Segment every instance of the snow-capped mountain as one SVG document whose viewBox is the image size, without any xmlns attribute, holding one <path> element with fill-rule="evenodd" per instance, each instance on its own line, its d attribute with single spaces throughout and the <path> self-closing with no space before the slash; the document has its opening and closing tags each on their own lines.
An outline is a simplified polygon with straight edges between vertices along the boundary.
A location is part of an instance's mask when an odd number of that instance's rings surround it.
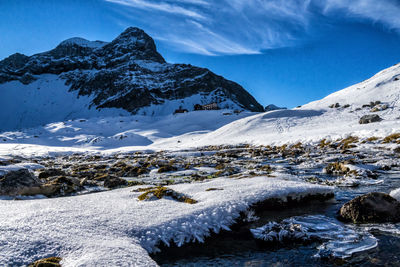
<svg viewBox="0 0 400 267">
<path fill-rule="evenodd" d="M 136 114 L 145 115 L 165 115 L 173 113 L 178 108 L 192 110 L 195 104 L 203 104 L 218 103 L 219 108 L 242 109 L 253 111 L 263 111 L 263 107 L 244 89 L 239 85 L 213 73 L 209 70 L 185 64 L 168 64 L 157 51 L 153 39 L 141 29 L 130 27 L 111 42 L 89 41 L 82 38 L 71 38 L 60 43 L 55 49 L 28 57 L 18 53 L 10 56 L 0 62 L 0 119 L 3 123 L 0 129 L 22 128 L 50 122 L 83 117 Z"/>
<path fill-rule="evenodd" d="M 312 142 L 327 138 L 332 139 L 341 138 L 351 135 L 362 137 L 383 137 L 393 133 L 399 132 L 400 126 L 400 63 L 378 73 L 369 79 L 331 94 L 320 100 L 312 102 L 292 110 L 277 110 L 251 116 L 235 121 L 201 137 L 195 142 L 191 142 L 192 147 L 202 144 L 240 143 L 261 144 L 281 144 L 290 142 Z M 366 124 L 359 124 L 360 119 L 365 115 L 374 116 L 379 116 L 380 121 Z"/>
<path fill-rule="evenodd" d="M 320 100 L 312 102 L 303 106 L 302 109 L 309 109 L 311 108 L 316 109 L 321 108 L 325 109 L 334 104 L 339 103 L 339 108 L 348 105 L 355 108 L 378 101 L 387 104 L 390 111 L 400 106 L 400 63 L 381 71 L 372 77 L 362 82 L 333 93 Z"/>
<path fill-rule="evenodd" d="M 363 82 L 332 94 L 321 100 L 313 102 L 292 110 L 276 110 L 258 114 L 247 112 L 236 114 L 222 110 L 191 112 L 184 114 L 155 117 L 138 115 L 105 117 L 80 120 L 63 121 L 21 131 L 0 133 L 0 153 L 11 153 L 33 155 L 55 152 L 65 153 L 71 151 L 76 152 L 106 150 L 114 152 L 150 149 L 178 150 L 213 145 L 227 144 L 232 145 L 239 144 L 268 145 L 300 142 L 305 143 L 318 142 L 323 139 L 334 140 L 352 135 L 362 138 L 377 137 L 384 137 L 393 133 L 399 132 L 400 126 L 400 65 L 396 65 L 377 74 L 373 77 Z M 366 124 L 360 124 L 359 119 L 366 115 L 378 115 L 382 121 Z"/>
</svg>

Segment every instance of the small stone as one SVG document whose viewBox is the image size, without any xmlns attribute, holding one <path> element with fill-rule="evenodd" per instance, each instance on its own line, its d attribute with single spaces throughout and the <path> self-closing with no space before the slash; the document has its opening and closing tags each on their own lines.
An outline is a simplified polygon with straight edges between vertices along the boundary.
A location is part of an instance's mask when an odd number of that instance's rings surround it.
<svg viewBox="0 0 400 267">
<path fill-rule="evenodd" d="M 400 202 L 399 202 L 388 194 L 376 192 L 372 192 L 355 198 L 342 206 L 339 212 L 339 219 L 343 221 L 351 222 L 356 223 L 382 223 L 391 222 L 393 223 L 400 222 Z"/>
</svg>

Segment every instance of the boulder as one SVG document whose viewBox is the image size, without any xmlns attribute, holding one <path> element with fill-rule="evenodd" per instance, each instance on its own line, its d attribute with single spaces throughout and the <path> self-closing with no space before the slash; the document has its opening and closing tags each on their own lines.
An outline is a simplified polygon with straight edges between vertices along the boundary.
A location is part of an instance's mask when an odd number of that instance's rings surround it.
<svg viewBox="0 0 400 267">
<path fill-rule="evenodd" d="M 28 196 L 33 195 L 44 195 L 47 197 L 56 197 L 70 195 L 75 193 L 81 189 L 80 180 L 73 177 L 58 176 L 46 183 L 38 186 L 27 187 L 20 191 L 20 195 L 24 195 Z"/>
<path fill-rule="evenodd" d="M 8 195 L 13 196 L 22 194 L 29 188 L 36 187 L 40 187 L 41 183 L 29 170 L 25 169 L 21 169 L 16 171 L 11 171 L 6 174 L 0 178 L 0 195 Z"/>
<path fill-rule="evenodd" d="M 366 124 L 376 122 L 382 121 L 382 117 L 381 119 L 378 115 L 374 114 L 372 115 L 365 115 L 360 118 L 359 123 L 362 124 Z"/>
<path fill-rule="evenodd" d="M 114 188 L 122 186 L 126 186 L 128 184 L 127 181 L 118 177 L 111 176 L 107 176 L 104 181 L 104 187 L 110 188 Z"/>
<path fill-rule="evenodd" d="M 393 223 L 400 222 L 400 202 L 399 202 L 388 194 L 376 192 L 372 192 L 364 195 L 359 196 L 348 202 L 343 205 L 340 210 L 338 218 L 343 221 L 347 222 L 358 223 L 385 223 L 389 222 Z"/>
<path fill-rule="evenodd" d="M 38 178 L 40 179 L 44 179 L 49 177 L 58 176 L 65 176 L 66 174 L 63 170 L 59 169 L 47 169 L 39 173 Z"/>
</svg>

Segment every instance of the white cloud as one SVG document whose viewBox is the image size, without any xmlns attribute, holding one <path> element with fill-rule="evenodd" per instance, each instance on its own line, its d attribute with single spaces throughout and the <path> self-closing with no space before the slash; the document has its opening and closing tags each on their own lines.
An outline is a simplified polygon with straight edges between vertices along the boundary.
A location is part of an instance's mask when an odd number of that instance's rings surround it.
<svg viewBox="0 0 400 267">
<path fill-rule="evenodd" d="M 371 21 L 375 23 L 380 23 L 391 29 L 395 30 L 400 32 L 400 2 L 396 0 L 354 0 L 350 1 L 342 0 L 325 0 L 323 6 L 324 13 L 329 15 L 331 13 L 337 11 L 343 11 L 348 17 L 353 18 L 357 18 L 366 19 Z"/>
<path fill-rule="evenodd" d="M 232 54 L 256 54 L 265 49 L 270 49 L 294 45 L 306 35 L 309 29 L 315 21 L 316 14 L 323 14 L 327 16 L 339 16 L 346 20 L 365 20 L 375 23 L 379 23 L 393 29 L 400 31 L 400 5 L 398 1 L 392 0 L 266 0 L 218 0 L 212 1 L 196 0 L 104 0 L 125 7 L 122 13 L 132 23 L 144 25 L 146 30 L 157 39 L 174 46 L 181 51 L 209 55 Z"/>
<path fill-rule="evenodd" d="M 200 19 L 205 18 L 200 14 L 196 13 L 196 12 L 178 5 L 174 5 L 167 2 L 156 3 L 144 0 L 106 0 L 106 1 L 122 5 L 127 6 L 143 9 L 163 11 L 164 12 L 180 15 L 182 15 L 194 18 Z M 190 2 L 199 4 L 202 2 L 200 1 L 180 1 L 183 2 Z"/>
</svg>

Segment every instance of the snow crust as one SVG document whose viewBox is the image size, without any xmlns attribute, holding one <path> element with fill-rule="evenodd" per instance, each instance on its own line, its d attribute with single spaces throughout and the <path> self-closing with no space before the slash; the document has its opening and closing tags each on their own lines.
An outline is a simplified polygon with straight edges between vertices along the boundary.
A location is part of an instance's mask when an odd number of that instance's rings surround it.
<svg viewBox="0 0 400 267">
<path fill-rule="evenodd" d="M 400 201 L 400 188 L 396 189 L 390 192 L 390 194 L 391 196 L 399 201 Z"/>
<path fill-rule="evenodd" d="M 210 233 L 226 229 L 239 217 L 240 212 L 247 210 L 254 203 L 271 198 L 285 199 L 289 196 L 296 198 L 312 194 L 326 194 L 332 192 L 331 188 L 299 182 L 284 180 L 280 178 L 256 177 L 257 178 L 235 179 L 221 178 L 202 183 L 173 185 L 169 187 L 179 192 L 184 193 L 199 201 L 197 204 L 192 205 L 168 199 L 149 201 L 139 201 L 137 198 L 140 193 L 132 192 L 132 188 L 128 188 L 93 194 L 51 199 L 42 199 L 19 201 L 0 200 L 0 260 L 16 267 L 44 257 L 57 255 L 63 257 L 62 266 L 156 266 L 155 262 L 146 253 L 157 251 L 157 245 L 162 242 L 169 244 L 173 242 L 179 245 L 196 240 L 201 241 Z M 223 188 L 218 191 L 205 191 L 210 187 Z"/>
</svg>

